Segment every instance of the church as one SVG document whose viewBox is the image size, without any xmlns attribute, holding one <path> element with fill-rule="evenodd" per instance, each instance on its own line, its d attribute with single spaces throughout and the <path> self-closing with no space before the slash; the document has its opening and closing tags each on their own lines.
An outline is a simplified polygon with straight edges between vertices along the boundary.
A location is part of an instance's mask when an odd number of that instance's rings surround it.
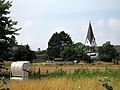
<svg viewBox="0 0 120 90">
<path fill-rule="evenodd" d="M 93 31 L 92 26 L 90 21 L 89 23 L 88 30 L 85 42 L 85 46 L 87 47 L 86 50 L 87 56 L 88 54 L 91 58 L 92 59 L 97 58 L 99 54 L 100 53 L 97 53 L 98 48 L 95 37 Z M 114 45 L 114 47 L 116 50 L 118 54 L 118 58 L 120 59 L 120 45 Z"/>
<path fill-rule="evenodd" d="M 91 24 L 91 22 L 89 22 L 89 25 L 87 35 L 85 42 L 85 45 L 88 46 L 92 47 L 96 47 L 97 43 L 96 45 L 96 42 L 93 32 Z"/>
<path fill-rule="evenodd" d="M 90 21 L 89 23 L 88 30 L 85 42 L 85 46 L 87 46 L 86 51 L 86 52 L 91 58 L 92 59 L 97 58 L 99 54 L 95 51 L 97 51 L 97 46 L 95 36 L 94 37 L 92 26 Z"/>
</svg>

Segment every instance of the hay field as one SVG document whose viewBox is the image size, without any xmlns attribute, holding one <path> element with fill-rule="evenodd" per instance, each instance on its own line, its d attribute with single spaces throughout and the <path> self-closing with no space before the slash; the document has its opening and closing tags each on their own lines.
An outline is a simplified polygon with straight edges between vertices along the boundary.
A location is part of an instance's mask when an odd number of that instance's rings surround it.
<svg viewBox="0 0 120 90">
<path fill-rule="evenodd" d="M 106 90 L 102 87 L 102 83 L 98 81 L 101 78 L 81 78 L 77 80 L 73 80 L 65 78 L 51 78 L 53 79 L 47 79 L 37 80 L 33 80 L 19 81 L 15 81 L 13 80 L 9 81 L 9 83 L 7 85 L 8 88 L 9 86 L 10 90 Z M 114 90 L 120 90 L 120 79 L 111 79 L 112 82 L 108 83 L 112 86 L 113 86 Z"/>
<path fill-rule="evenodd" d="M 90 78 L 84 77 L 80 77 L 79 79 L 75 79 L 75 80 L 70 78 L 64 77 L 65 76 L 56 78 L 51 78 L 47 79 L 49 78 L 36 79 L 32 79 L 21 81 L 10 80 L 6 81 L 8 82 L 5 87 L 11 88 L 9 89 L 12 90 L 106 90 L 106 89 L 102 87 L 102 83 L 98 80 L 104 78 L 102 77 L 94 77 Z M 48 64 L 34 63 L 30 65 L 29 70 L 36 71 L 40 68 L 41 73 L 44 72 L 46 72 L 48 70 L 49 72 L 53 72 L 61 68 L 64 70 L 70 71 L 72 72 L 73 70 L 73 73 L 75 69 L 82 68 L 87 68 L 92 71 L 94 69 L 98 69 L 99 67 L 99 69 L 104 71 L 106 67 L 111 69 L 112 70 L 116 70 L 120 69 L 120 65 L 106 64 L 102 64 L 96 65 L 90 64 L 78 65 L 80 64 L 74 65 L 65 65 L 67 64 L 60 65 L 56 64 L 56 65 L 51 64 L 51 65 Z M 113 88 L 113 90 L 120 90 L 119 87 L 120 89 L 120 78 L 116 77 L 117 78 L 110 77 L 111 82 L 107 84 L 110 84 Z M 9 64 L 8 67 L 10 67 Z"/>
<path fill-rule="evenodd" d="M 29 68 L 29 70 L 33 71 L 37 71 L 40 67 L 41 72 L 45 72 L 47 69 L 49 72 L 53 72 L 57 69 L 63 68 L 62 69 L 64 70 L 73 72 L 71 71 L 75 71 L 73 70 L 80 68 L 88 68 L 90 70 L 96 69 L 105 70 L 107 68 L 114 69 L 112 70 L 116 69 L 114 70 L 119 69 L 120 69 L 120 64 L 118 65 L 113 65 L 113 63 L 98 62 L 94 65 L 95 64 L 70 64 L 70 65 L 63 62 L 59 62 L 55 63 L 32 63 Z"/>
</svg>

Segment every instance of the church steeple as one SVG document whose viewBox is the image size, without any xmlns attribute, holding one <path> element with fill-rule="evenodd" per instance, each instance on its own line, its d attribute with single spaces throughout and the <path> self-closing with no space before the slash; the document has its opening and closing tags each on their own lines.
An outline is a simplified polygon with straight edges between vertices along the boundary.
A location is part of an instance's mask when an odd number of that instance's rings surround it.
<svg viewBox="0 0 120 90">
<path fill-rule="evenodd" d="M 85 43 L 86 46 L 88 46 L 92 47 L 96 46 L 96 42 L 95 39 L 92 28 L 91 23 L 90 21 L 89 24 L 87 35 Z"/>
</svg>

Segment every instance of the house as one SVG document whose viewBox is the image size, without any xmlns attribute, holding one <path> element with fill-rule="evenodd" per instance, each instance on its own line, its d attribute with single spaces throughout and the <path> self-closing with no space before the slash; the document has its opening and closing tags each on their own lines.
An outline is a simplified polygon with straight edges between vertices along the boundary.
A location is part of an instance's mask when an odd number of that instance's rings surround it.
<svg viewBox="0 0 120 90">
<path fill-rule="evenodd" d="M 54 61 L 63 61 L 63 58 L 54 58 Z"/>
<path fill-rule="evenodd" d="M 118 54 L 118 58 L 120 59 L 120 45 L 114 45 L 114 47 L 116 50 Z"/>
<path fill-rule="evenodd" d="M 45 56 L 45 54 L 36 54 L 36 58 L 39 60 L 44 60 Z"/>
</svg>

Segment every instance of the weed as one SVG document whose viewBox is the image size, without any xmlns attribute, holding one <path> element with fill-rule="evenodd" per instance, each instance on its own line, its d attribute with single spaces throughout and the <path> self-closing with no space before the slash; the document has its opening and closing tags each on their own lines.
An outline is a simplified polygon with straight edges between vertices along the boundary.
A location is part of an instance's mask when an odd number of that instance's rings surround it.
<svg viewBox="0 0 120 90">
<path fill-rule="evenodd" d="M 9 88 L 5 88 L 4 86 L 6 83 L 5 78 L 3 76 L 0 80 L 1 86 L 1 90 L 11 90 Z"/>
</svg>

